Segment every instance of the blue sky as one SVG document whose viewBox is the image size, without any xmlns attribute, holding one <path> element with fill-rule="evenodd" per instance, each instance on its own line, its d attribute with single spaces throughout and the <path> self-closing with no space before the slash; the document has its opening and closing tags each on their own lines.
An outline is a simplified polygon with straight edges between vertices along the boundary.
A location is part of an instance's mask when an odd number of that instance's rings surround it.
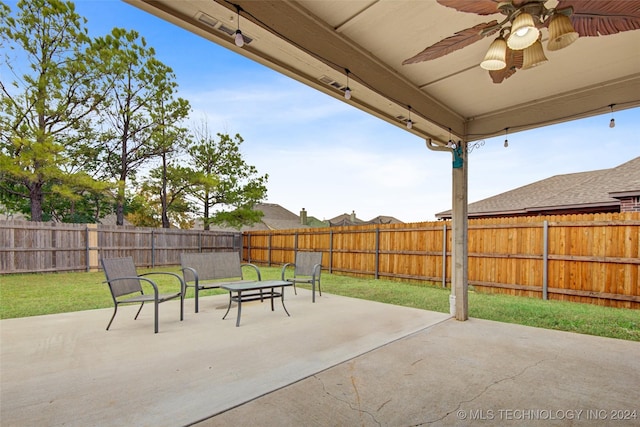
<svg viewBox="0 0 640 427">
<path fill-rule="evenodd" d="M 178 96 L 189 100 L 193 109 L 191 117 L 195 124 L 206 120 L 211 131 L 242 135 L 244 142 L 242 149 L 245 160 L 256 167 L 261 174 L 269 174 L 267 202 L 278 204 L 295 213 L 304 207 L 311 216 L 326 220 L 354 210 L 360 219 L 368 220 L 378 215 L 389 215 L 406 222 L 433 220 L 437 213 L 451 208 L 451 156 L 446 153 L 428 151 L 422 139 L 249 60 L 227 49 L 201 38 L 119 0 L 76 0 L 77 12 L 88 19 L 87 26 L 92 36 L 102 35 L 117 27 L 137 30 L 156 51 L 158 59 L 174 69 L 179 86 Z M 469 201 L 474 202 L 554 175 L 615 167 L 640 155 L 640 108 L 613 113 L 617 127 L 609 128 L 610 114 L 509 135 L 509 148 L 503 148 L 504 137 L 486 139 L 485 144 L 471 153 L 469 163 Z M 16 2 L 4 1 L 14 10 Z"/>
</svg>

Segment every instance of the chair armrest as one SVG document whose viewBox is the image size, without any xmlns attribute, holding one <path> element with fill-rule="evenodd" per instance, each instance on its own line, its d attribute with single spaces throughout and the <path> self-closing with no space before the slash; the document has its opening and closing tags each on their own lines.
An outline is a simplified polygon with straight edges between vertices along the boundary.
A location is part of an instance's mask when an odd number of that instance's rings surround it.
<svg viewBox="0 0 640 427">
<path fill-rule="evenodd" d="M 315 264 L 313 268 L 313 277 L 317 277 L 318 281 L 320 279 L 322 268 L 321 264 Z"/>
<path fill-rule="evenodd" d="M 189 286 L 187 279 L 186 281 L 185 271 L 189 271 L 193 276 L 194 278 L 194 282 L 195 286 L 198 286 L 199 281 L 199 277 L 197 272 L 194 268 L 190 267 L 185 267 L 180 270 L 183 272 L 183 277 L 185 284 L 185 286 Z"/>
<path fill-rule="evenodd" d="M 257 275 L 258 281 L 261 281 L 261 273 L 258 267 L 258 266 L 255 265 L 250 263 L 245 263 L 240 265 L 242 266 L 240 267 L 251 267 L 255 270 Z"/>
<path fill-rule="evenodd" d="M 122 277 L 116 278 L 102 282 L 104 283 L 108 283 L 115 282 L 121 280 L 138 280 L 143 281 L 148 283 L 153 287 L 154 291 L 155 298 L 157 299 L 159 293 L 157 285 L 152 280 L 139 276 L 133 276 L 131 277 Z"/>
<path fill-rule="evenodd" d="M 140 275 L 139 276 L 140 279 L 152 283 L 157 293 L 157 288 L 154 282 L 149 279 L 144 278 L 141 276 L 156 275 L 167 275 L 175 277 L 179 282 L 180 283 L 181 293 L 184 295 L 186 291 L 186 285 L 182 278 L 177 274 L 176 273 L 168 272 L 151 272 L 147 273 L 144 273 Z"/>
<path fill-rule="evenodd" d="M 295 267 L 295 263 L 287 263 L 283 265 L 281 272 L 281 280 L 285 281 L 285 275 L 287 267 L 291 266 Z"/>
</svg>

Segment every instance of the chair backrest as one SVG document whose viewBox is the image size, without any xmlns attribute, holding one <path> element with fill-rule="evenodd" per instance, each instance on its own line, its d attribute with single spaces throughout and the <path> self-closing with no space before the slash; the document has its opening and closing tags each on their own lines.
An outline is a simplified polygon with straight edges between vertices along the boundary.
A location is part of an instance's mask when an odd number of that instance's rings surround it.
<svg viewBox="0 0 640 427">
<path fill-rule="evenodd" d="M 200 280 L 211 280 L 237 278 L 243 278 L 239 252 L 210 252 L 208 253 L 185 253 L 181 254 L 181 264 L 182 268 L 189 267 L 194 269 L 197 273 Z M 187 269 L 184 273 L 185 281 L 191 281 L 195 280 L 192 273 Z"/>
<path fill-rule="evenodd" d="M 134 262 L 132 257 L 122 257 L 124 258 L 101 259 L 102 266 L 110 289 L 114 297 L 116 298 L 120 296 L 142 291 L 142 288 L 140 280 L 135 278 L 138 276 Z M 132 279 L 118 280 L 114 280 L 129 276 Z"/>
<path fill-rule="evenodd" d="M 295 276 L 312 276 L 314 266 L 322 263 L 322 252 L 297 252 L 295 262 Z"/>
</svg>

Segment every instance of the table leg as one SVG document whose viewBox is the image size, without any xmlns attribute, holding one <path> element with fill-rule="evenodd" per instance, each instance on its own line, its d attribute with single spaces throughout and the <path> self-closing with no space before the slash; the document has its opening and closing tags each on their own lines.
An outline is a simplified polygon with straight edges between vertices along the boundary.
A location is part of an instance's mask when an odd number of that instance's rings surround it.
<svg viewBox="0 0 640 427">
<path fill-rule="evenodd" d="M 281 299 L 282 305 L 285 311 L 290 318 L 290 315 L 284 303 L 284 286 L 282 286 L 281 289 Z M 272 300 L 272 305 L 273 303 L 273 298 Z"/>
<path fill-rule="evenodd" d="M 226 312 L 222 319 L 223 320 L 225 319 L 230 310 L 232 303 L 232 293 L 233 292 L 229 291 L 229 304 Z"/>
<path fill-rule="evenodd" d="M 237 295 L 238 301 L 237 300 L 238 307 L 238 311 L 237 316 L 236 327 L 239 327 L 241 315 L 241 308 L 242 302 L 241 291 L 238 291 L 238 297 Z"/>
<path fill-rule="evenodd" d="M 271 288 L 271 298 L 270 296 L 271 304 L 271 310 L 274 311 L 274 288 Z"/>
</svg>

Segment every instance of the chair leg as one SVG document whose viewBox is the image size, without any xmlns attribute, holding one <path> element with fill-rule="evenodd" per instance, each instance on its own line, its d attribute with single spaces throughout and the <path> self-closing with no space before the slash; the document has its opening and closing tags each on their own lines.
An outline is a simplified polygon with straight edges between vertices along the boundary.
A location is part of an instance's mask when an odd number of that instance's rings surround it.
<svg viewBox="0 0 640 427">
<path fill-rule="evenodd" d="M 137 319 L 144 305 L 144 302 L 142 302 L 138 311 L 134 318 L 134 320 L 138 320 Z"/>
<path fill-rule="evenodd" d="M 295 282 L 293 282 L 294 291 L 295 295 L 297 295 L 297 291 Z"/>
<path fill-rule="evenodd" d="M 112 322 L 114 319 L 117 312 L 117 303 L 114 308 L 114 311 L 112 316 L 107 326 L 106 330 L 108 331 Z"/>
<path fill-rule="evenodd" d="M 159 321 L 159 312 L 158 314 L 159 308 L 159 303 L 157 299 L 154 302 L 154 332 L 157 333 L 158 333 L 159 326 L 158 328 Z"/>
<path fill-rule="evenodd" d="M 198 313 L 199 311 L 199 288 L 197 284 L 196 285 L 194 288 L 195 290 L 195 313 Z"/>
</svg>

